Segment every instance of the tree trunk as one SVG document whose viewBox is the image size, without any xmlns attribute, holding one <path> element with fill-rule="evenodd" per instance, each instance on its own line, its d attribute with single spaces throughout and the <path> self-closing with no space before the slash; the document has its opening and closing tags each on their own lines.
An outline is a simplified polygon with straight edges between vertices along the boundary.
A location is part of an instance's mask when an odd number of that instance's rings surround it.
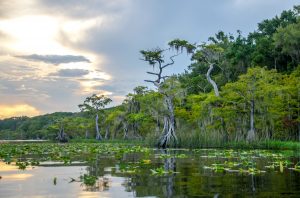
<svg viewBox="0 0 300 198">
<path fill-rule="evenodd" d="M 134 122 L 133 125 L 133 132 L 134 138 L 142 139 L 142 137 L 139 133 L 138 127 L 138 123 L 136 122 Z"/>
<path fill-rule="evenodd" d="M 90 138 L 89 137 L 89 133 L 88 129 L 86 129 L 85 136 L 86 139 Z"/>
<path fill-rule="evenodd" d="M 160 125 L 159 116 L 156 117 L 156 122 L 155 135 L 158 135 L 160 131 Z"/>
<path fill-rule="evenodd" d="M 68 142 L 68 140 L 66 134 L 64 132 L 64 127 L 62 123 L 61 123 L 58 135 L 57 139 L 61 142 Z"/>
<path fill-rule="evenodd" d="M 98 124 L 98 120 L 99 118 L 97 113 L 96 115 L 95 121 L 96 127 L 96 140 L 102 140 L 103 139 L 100 133 L 99 127 Z"/>
<path fill-rule="evenodd" d="M 128 127 L 127 123 L 123 122 L 123 126 L 124 134 L 123 139 L 128 139 Z"/>
<path fill-rule="evenodd" d="M 114 131 L 112 138 L 112 139 L 116 139 L 118 131 L 115 127 L 113 131 Z"/>
<path fill-rule="evenodd" d="M 210 63 L 209 68 L 206 75 L 207 79 L 212 86 L 213 86 L 214 90 L 216 96 L 219 97 L 219 92 L 216 82 L 211 79 L 210 75 L 213 69 L 213 64 L 211 64 Z"/>
<path fill-rule="evenodd" d="M 106 140 L 109 139 L 109 135 L 110 127 L 108 126 L 106 126 L 106 130 L 105 137 L 104 137 Z"/>
<path fill-rule="evenodd" d="M 255 136 L 254 121 L 254 111 L 255 105 L 254 100 L 253 98 L 250 102 L 250 130 L 248 132 L 247 137 L 247 141 L 253 141 L 255 140 Z"/>
<path fill-rule="evenodd" d="M 166 94 L 164 94 L 165 96 L 165 100 L 169 114 L 168 116 L 164 116 L 164 123 L 163 134 L 159 141 L 159 147 L 166 148 L 168 145 L 172 137 L 174 140 L 175 144 L 177 143 L 177 139 L 175 131 L 175 117 L 173 103 L 173 98 L 170 96 Z"/>
</svg>

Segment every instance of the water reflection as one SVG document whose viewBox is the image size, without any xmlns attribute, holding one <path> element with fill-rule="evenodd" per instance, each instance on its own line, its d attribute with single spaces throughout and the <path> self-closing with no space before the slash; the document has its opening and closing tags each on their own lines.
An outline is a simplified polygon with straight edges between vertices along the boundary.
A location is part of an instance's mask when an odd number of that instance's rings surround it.
<svg viewBox="0 0 300 198">
<path fill-rule="evenodd" d="M 164 193 L 164 197 L 169 198 L 173 196 L 174 185 L 174 181 L 175 175 L 174 173 L 172 174 L 166 178 L 164 182 L 166 183 L 165 188 L 163 191 Z M 168 172 L 176 172 L 176 164 L 175 157 L 172 157 L 164 159 L 164 164 L 163 166 L 165 171 Z M 170 152 L 167 150 L 161 150 L 161 153 L 165 155 L 170 155 Z"/>
<path fill-rule="evenodd" d="M 13 166 L 0 163 L 0 175 L 3 177 L 0 180 L 0 197 L 19 197 L 20 193 L 24 197 L 67 197 L 115 197 L 119 198 L 126 197 L 297 197 L 300 193 L 300 173 L 286 168 L 282 172 L 278 170 L 269 171 L 259 174 L 251 174 L 240 172 L 215 172 L 202 167 L 215 163 L 223 163 L 230 160 L 226 158 L 207 157 L 207 151 L 202 151 L 198 153 L 189 154 L 189 151 L 157 150 L 155 154 L 128 153 L 117 156 L 108 156 L 98 155 L 93 157 L 93 160 L 74 166 L 65 166 L 55 163 L 43 163 L 48 166 L 40 166 L 33 169 L 29 168 L 24 171 L 18 170 Z M 255 161 L 257 169 L 262 169 L 270 163 L 268 158 L 263 158 L 251 157 L 247 160 L 254 164 Z M 156 169 L 162 168 L 162 174 L 152 174 L 150 170 Z M 188 158 L 179 158 L 173 157 L 182 153 L 186 154 Z M 294 163 L 299 159 L 293 158 L 288 159 Z M 56 178 L 56 185 L 53 184 L 53 178 Z M 232 163 L 238 160 L 231 158 Z M 85 174 L 87 181 L 82 179 Z"/>
<path fill-rule="evenodd" d="M 1 178 L 0 183 L 2 179 L 3 180 L 9 180 L 13 181 L 18 180 L 25 180 L 33 176 L 33 175 L 26 172 L 21 172 L 23 171 L 18 170 L 16 166 L 9 165 L 4 163 L 0 161 L 0 174 Z"/>
<path fill-rule="evenodd" d="M 2 176 L 2 179 L 9 180 L 15 180 L 13 181 L 18 180 L 24 180 L 28 179 L 28 178 L 33 176 L 32 174 L 28 174 L 22 173 L 24 174 L 13 174 Z"/>
<path fill-rule="evenodd" d="M 5 172 L 17 171 L 19 169 L 15 166 L 12 166 L 0 161 L 0 168 L 1 166 L 0 170 L 2 173 Z"/>
</svg>

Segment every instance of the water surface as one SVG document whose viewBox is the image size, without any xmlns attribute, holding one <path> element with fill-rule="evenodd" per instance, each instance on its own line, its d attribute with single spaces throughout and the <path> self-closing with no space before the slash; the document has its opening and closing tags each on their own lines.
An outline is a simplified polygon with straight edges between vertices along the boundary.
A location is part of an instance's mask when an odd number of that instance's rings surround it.
<svg viewBox="0 0 300 198">
<path fill-rule="evenodd" d="M 119 153 L 113 155 L 95 154 L 90 161 L 75 161 L 68 165 L 58 162 L 46 161 L 35 167 L 28 167 L 24 170 L 19 170 L 15 165 L 0 164 L 0 197 L 119 197 L 234 197 L 300 197 L 300 173 L 292 168 L 300 161 L 298 151 L 289 151 L 281 152 L 257 150 L 252 151 L 234 150 L 204 150 L 152 150 L 148 152 Z M 82 175 L 93 176 L 97 178 L 93 185 L 87 185 L 82 179 Z"/>
</svg>

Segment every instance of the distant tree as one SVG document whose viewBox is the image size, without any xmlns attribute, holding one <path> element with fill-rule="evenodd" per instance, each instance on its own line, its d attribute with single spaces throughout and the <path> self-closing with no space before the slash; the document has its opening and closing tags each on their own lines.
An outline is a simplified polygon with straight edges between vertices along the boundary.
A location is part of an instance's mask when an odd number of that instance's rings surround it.
<svg viewBox="0 0 300 198">
<path fill-rule="evenodd" d="M 248 34 L 248 40 L 252 47 L 253 45 L 253 51 L 251 52 L 252 66 L 256 66 L 258 65 L 262 66 L 266 66 L 270 69 L 276 69 L 280 71 L 291 71 L 289 64 L 291 64 L 290 57 L 283 53 L 278 43 L 274 43 L 274 35 L 279 29 L 284 29 L 291 24 L 295 24 L 299 19 L 300 10 L 300 6 L 294 6 L 294 9 L 292 10 L 283 11 L 280 15 L 273 18 L 264 20 L 258 24 L 258 29 L 252 33 Z M 294 67 L 298 65 L 293 65 Z"/>
<path fill-rule="evenodd" d="M 68 121 L 67 118 L 66 118 L 60 117 L 62 118 L 56 118 L 56 119 L 52 121 L 52 123 L 47 126 L 48 133 L 49 132 L 55 134 L 53 138 L 54 138 L 60 142 L 61 142 L 63 143 L 68 142 L 68 137 L 66 133 L 65 132 L 65 127 Z"/>
<path fill-rule="evenodd" d="M 133 93 L 129 93 L 123 103 L 123 104 L 126 108 L 126 115 L 128 123 L 131 127 L 133 131 L 133 137 L 136 138 L 141 138 L 141 136 L 139 132 L 140 125 L 147 117 L 147 115 L 143 112 L 141 110 L 141 98 L 146 96 L 144 95 L 148 93 L 147 87 L 143 86 L 139 86 L 134 88 Z"/>
<path fill-rule="evenodd" d="M 275 47 L 279 48 L 281 51 L 281 53 L 285 54 L 291 57 L 294 66 L 298 65 L 300 61 L 300 18 L 295 24 L 291 24 L 283 28 L 283 27 L 278 28 L 277 32 L 273 36 Z"/>
<path fill-rule="evenodd" d="M 108 104 L 113 101 L 111 99 L 103 95 L 97 96 L 99 95 L 94 94 L 91 96 L 86 98 L 83 104 L 78 105 L 78 106 L 82 112 L 85 112 L 92 116 L 95 116 L 95 122 L 96 134 L 96 138 L 97 140 L 101 140 L 103 139 L 100 132 L 98 120 L 99 120 L 99 115 L 101 112 L 103 116 L 103 110 L 107 104 L 108 106 Z"/>
</svg>

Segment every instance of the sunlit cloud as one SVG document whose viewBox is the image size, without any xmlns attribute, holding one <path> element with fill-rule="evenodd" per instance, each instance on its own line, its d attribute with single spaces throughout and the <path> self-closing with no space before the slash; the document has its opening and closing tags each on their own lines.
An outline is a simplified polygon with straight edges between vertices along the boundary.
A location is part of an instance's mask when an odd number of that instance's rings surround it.
<svg viewBox="0 0 300 198">
<path fill-rule="evenodd" d="M 0 119 L 16 116 L 25 116 L 23 115 L 30 116 L 35 116 L 40 114 L 40 111 L 38 110 L 34 107 L 27 104 L 17 104 L 15 105 L 0 105 Z"/>
<path fill-rule="evenodd" d="M 108 74 L 104 72 L 98 71 L 92 71 L 90 72 L 86 75 L 85 76 L 86 79 L 95 79 L 102 80 L 100 79 L 106 80 L 110 80 L 112 77 Z"/>
<path fill-rule="evenodd" d="M 89 19 L 81 20 L 75 20 L 64 18 L 59 18 L 54 16 L 46 15 L 30 15 L 28 16 L 24 16 L 13 18 L 5 19 L 0 21 L 0 31 L 5 34 L 9 35 L 12 39 L 6 44 L 8 48 L 20 53 L 27 53 L 27 54 L 39 52 L 41 54 L 66 54 L 75 51 L 67 47 L 63 46 L 59 41 L 59 37 L 62 33 L 68 37 L 72 41 L 77 42 L 80 40 L 85 38 L 85 31 L 97 25 L 101 24 L 101 18 L 98 17 Z"/>
<path fill-rule="evenodd" d="M 60 33 L 62 37 L 66 39 L 65 35 L 69 36 L 67 37 L 70 42 L 74 43 L 78 42 L 84 38 L 85 38 L 86 34 L 85 33 L 87 30 L 96 26 L 101 26 L 101 25 L 103 21 L 103 17 L 97 17 L 88 19 L 82 20 L 73 20 L 62 23 L 60 30 Z"/>
<path fill-rule="evenodd" d="M 99 87 L 102 85 L 109 83 L 109 80 L 113 79 L 112 78 L 110 75 L 104 72 L 92 70 L 93 71 L 89 71 L 89 73 L 83 76 L 85 78 L 78 79 L 78 83 L 79 82 L 81 87 L 80 91 L 77 92 L 77 94 L 82 95 L 97 93 L 99 92 Z M 109 95 L 113 94 L 113 92 L 105 91 L 100 91 L 102 94 L 100 95 Z"/>
<path fill-rule="evenodd" d="M 57 98 L 63 89 L 66 89 L 65 93 L 76 97 L 76 95 L 85 95 L 95 93 L 100 93 L 106 95 L 112 94 L 112 92 L 95 89 L 95 87 L 112 78 L 107 72 L 99 71 L 106 60 L 103 54 L 76 48 L 73 44 L 84 40 L 89 30 L 102 25 L 105 16 L 92 16 L 81 19 L 68 17 L 63 15 L 54 15 L 40 12 L 34 9 L 29 9 L 33 12 L 23 12 L 19 15 L 6 15 L 9 17 L 0 18 L 1 47 L 0 52 L 0 81 L 5 82 L 0 88 L 2 92 L 0 101 L 3 105 L 1 105 L 0 119 L 13 116 L 21 116 L 23 115 L 32 116 L 40 114 L 40 110 L 27 104 L 8 105 L 4 105 L 11 97 L 15 103 L 18 101 L 17 97 L 24 101 L 28 101 L 30 95 L 33 95 L 32 99 L 37 100 L 38 104 L 49 102 Z M 61 83 L 59 88 L 51 87 L 57 83 Z M 37 1 L 32 1 L 30 5 L 32 8 Z M 57 104 L 59 107 L 63 104 Z M 74 107 L 78 106 L 75 103 Z M 65 104 L 64 107 L 69 106 Z"/>
<path fill-rule="evenodd" d="M 91 94 L 95 94 L 99 92 L 101 92 L 100 96 L 101 95 L 110 95 L 114 92 L 106 91 L 102 91 L 98 89 L 94 88 L 97 87 L 103 84 L 103 82 L 96 81 L 92 81 L 92 80 L 90 81 L 83 81 L 80 83 L 82 87 L 78 92 L 77 90 L 77 94 L 82 95 Z"/>
<path fill-rule="evenodd" d="M 40 15 L 41 16 L 34 15 L 30 16 L 22 16 L 22 17 L 3 20 L 0 21 L 0 30 L 4 33 L 9 35 L 14 39 L 13 42 L 7 43 L 9 49 L 15 50 L 16 52 L 23 53 L 33 53 L 38 52 L 43 54 L 48 53 L 57 53 L 61 54 L 66 52 L 66 49 L 57 42 L 55 42 L 55 38 L 58 28 L 58 24 L 57 20 L 53 17 Z"/>
<path fill-rule="evenodd" d="M 38 62 L 33 62 L 29 60 L 20 59 L 20 58 L 14 56 L 8 55 L 0 55 L 0 79 L 4 80 L 13 81 L 21 81 L 25 79 L 42 79 L 46 77 L 50 73 L 56 72 L 56 68 L 54 67 L 50 64 Z"/>
<path fill-rule="evenodd" d="M 285 8 L 290 8 L 297 1 L 267 0 L 263 1 L 255 0 L 251 1 L 239 0 L 224 1 L 216 3 L 216 1 L 199 1 L 193 0 L 182 9 L 183 4 L 179 1 L 173 2 L 170 8 L 170 1 L 147 1 L 115 0 L 111 1 L 79 0 L 66 1 L 58 0 L 0 0 L 0 91 L 1 117 L 27 114 L 32 115 L 57 111 L 77 111 L 77 105 L 85 97 L 91 94 L 103 94 L 112 98 L 116 104 L 120 104 L 126 94 L 136 86 L 144 83 L 146 68 L 141 67 L 142 63 L 139 59 L 139 50 L 150 47 L 162 46 L 167 40 L 183 36 L 190 41 L 202 40 L 212 35 L 220 29 L 233 32 L 238 28 L 246 32 L 252 30 L 259 20 L 275 15 Z M 171 73 L 181 73 L 186 67 L 185 62 L 179 70 L 172 66 Z M 215 14 L 209 21 L 205 18 L 212 12 L 207 7 L 211 8 Z M 4 104 L 19 104 L 14 107 Z M 164 13 L 166 8 L 170 10 L 168 14 Z M 251 12 L 244 13 L 245 9 L 250 10 Z M 5 115 L 3 111 L 5 106 L 6 111 Z M 16 109 L 28 109 L 23 111 Z M 235 10 L 229 13 L 228 10 Z"/>
</svg>

